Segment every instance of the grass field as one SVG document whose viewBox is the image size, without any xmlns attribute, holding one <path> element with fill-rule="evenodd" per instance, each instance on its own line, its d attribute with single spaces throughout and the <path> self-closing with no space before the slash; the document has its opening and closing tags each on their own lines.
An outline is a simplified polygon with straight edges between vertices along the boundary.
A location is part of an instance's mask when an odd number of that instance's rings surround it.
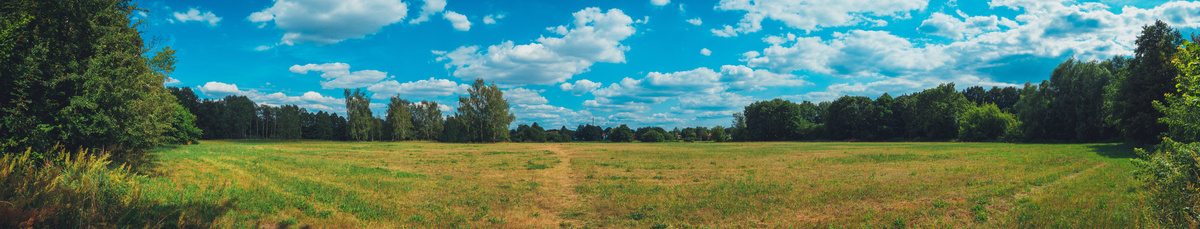
<svg viewBox="0 0 1200 229">
<path fill-rule="evenodd" d="M 373 227 L 499 228 L 618 227 L 655 228 L 762 228 L 791 227 L 884 228 L 976 228 L 980 227 L 1131 228 L 1145 225 L 1143 193 L 1131 173 L 1132 148 L 1111 144 L 901 143 L 645 143 L 446 144 L 425 142 L 319 142 L 206 141 L 199 145 L 156 149 L 152 174 L 143 181 L 148 196 L 168 203 L 205 201 L 228 203 L 206 214 L 217 214 L 216 226 L 233 227 L 311 226 L 318 228 Z"/>
</svg>

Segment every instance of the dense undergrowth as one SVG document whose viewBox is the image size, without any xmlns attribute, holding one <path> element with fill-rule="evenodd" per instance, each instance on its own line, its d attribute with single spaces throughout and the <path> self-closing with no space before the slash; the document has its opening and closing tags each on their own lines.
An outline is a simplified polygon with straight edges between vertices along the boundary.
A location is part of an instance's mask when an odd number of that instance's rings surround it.
<svg viewBox="0 0 1200 229">
<path fill-rule="evenodd" d="M 174 202 L 165 202 L 147 198 L 140 184 L 146 177 L 132 172 L 124 165 L 112 165 L 106 152 L 83 150 L 72 152 L 56 147 L 53 156 L 39 159 L 31 149 L 23 153 L 5 154 L 0 160 L 0 228 L 82 228 L 86 227 L 107 228 L 211 227 L 214 219 L 228 209 L 233 200 L 208 199 Z"/>
</svg>

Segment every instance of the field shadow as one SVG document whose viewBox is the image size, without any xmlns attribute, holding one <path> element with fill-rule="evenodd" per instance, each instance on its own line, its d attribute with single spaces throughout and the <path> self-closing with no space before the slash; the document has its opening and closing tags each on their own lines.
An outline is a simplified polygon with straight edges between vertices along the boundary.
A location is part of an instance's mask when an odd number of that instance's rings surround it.
<svg viewBox="0 0 1200 229">
<path fill-rule="evenodd" d="M 1099 155 L 1111 158 L 1122 159 L 1128 159 L 1137 158 L 1138 156 L 1135 151 L 1135 147 L 1132 145 L 1124 143 L 1117 144 L 1096 144 L 1087 146 Z"/>
</svg>

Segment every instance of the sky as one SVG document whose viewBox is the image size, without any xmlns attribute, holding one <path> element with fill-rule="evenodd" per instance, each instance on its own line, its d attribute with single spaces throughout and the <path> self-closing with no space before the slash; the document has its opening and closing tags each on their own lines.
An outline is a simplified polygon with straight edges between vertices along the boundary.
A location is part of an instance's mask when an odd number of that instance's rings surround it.
<svg viewBox="0 0 1200 229">
<path fill-rule="evenodd" d="M 782 98 L 793 101 L 831 101 L 845 95 L 876 97 L 885 93 L 895 96 L 954 82 L 959 90 L 972 86 L 1014 86 L 1048 79 L 1051 69 L 1069 58 L 1092 61 L 1133 54 L 1134 42 L 1142 27 L 1161 19 L 1188 36 L 1200 29 L 1200 2 L 1189 1 L 935 0 L 661 0 L 593 1 L 533 0 L 505 1 L 417 0 L 140 0 L 138 6 L 147 10 L 132 17 L 146 21 L 141 30 L 154 48 L 175 48 L 178 62 L 166 85 L 193 88 L 204 98 L 218 99 L 230 95 L 243 95 L 258 103 L 272 105 L 295 104 L 314 112 L 320 110 L 345 114 L 343 88 L 361 88 L 372 96 L 374 114 L 382 117 L 389 97 L 398 96 L 408 100 L 438 102 L 445 115 L 452 115 L 461 96 L 476 78 L 499 85 L 517 118 L 512 125 L 535 123 L 545 127 L 574 126 L 582 124 L 678 127 L 730 125 L 733 114 L 754 101 Z"/>
</svg>

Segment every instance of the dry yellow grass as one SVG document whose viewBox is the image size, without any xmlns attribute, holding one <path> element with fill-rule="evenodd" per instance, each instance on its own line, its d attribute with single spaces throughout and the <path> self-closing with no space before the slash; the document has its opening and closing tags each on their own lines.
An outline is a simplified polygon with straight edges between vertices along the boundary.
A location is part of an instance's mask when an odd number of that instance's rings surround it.
<svg viewBox="0 0 1200 229">
<path fill-rule="evenodd" d="M 235 198 L 234 208 L 218 217 L 219 226 L 238 227 L 305 225 L 320 228 L 367 227 L 464 227 L 519 228 L 599 227 L 733 228 L 860 227 L 1139 227 L 1144 221 L 1141 191 L 1129 172 L 1130 149 L 1113 144 L 1055 145 L 984 143 L 647 143 L 446 144 L 427 142 L 295 142 L 207 141 L 203 144 L 158 150 L 158 175 L 146 181 L 150 194 L 166 200 Z"/>
</svg>

